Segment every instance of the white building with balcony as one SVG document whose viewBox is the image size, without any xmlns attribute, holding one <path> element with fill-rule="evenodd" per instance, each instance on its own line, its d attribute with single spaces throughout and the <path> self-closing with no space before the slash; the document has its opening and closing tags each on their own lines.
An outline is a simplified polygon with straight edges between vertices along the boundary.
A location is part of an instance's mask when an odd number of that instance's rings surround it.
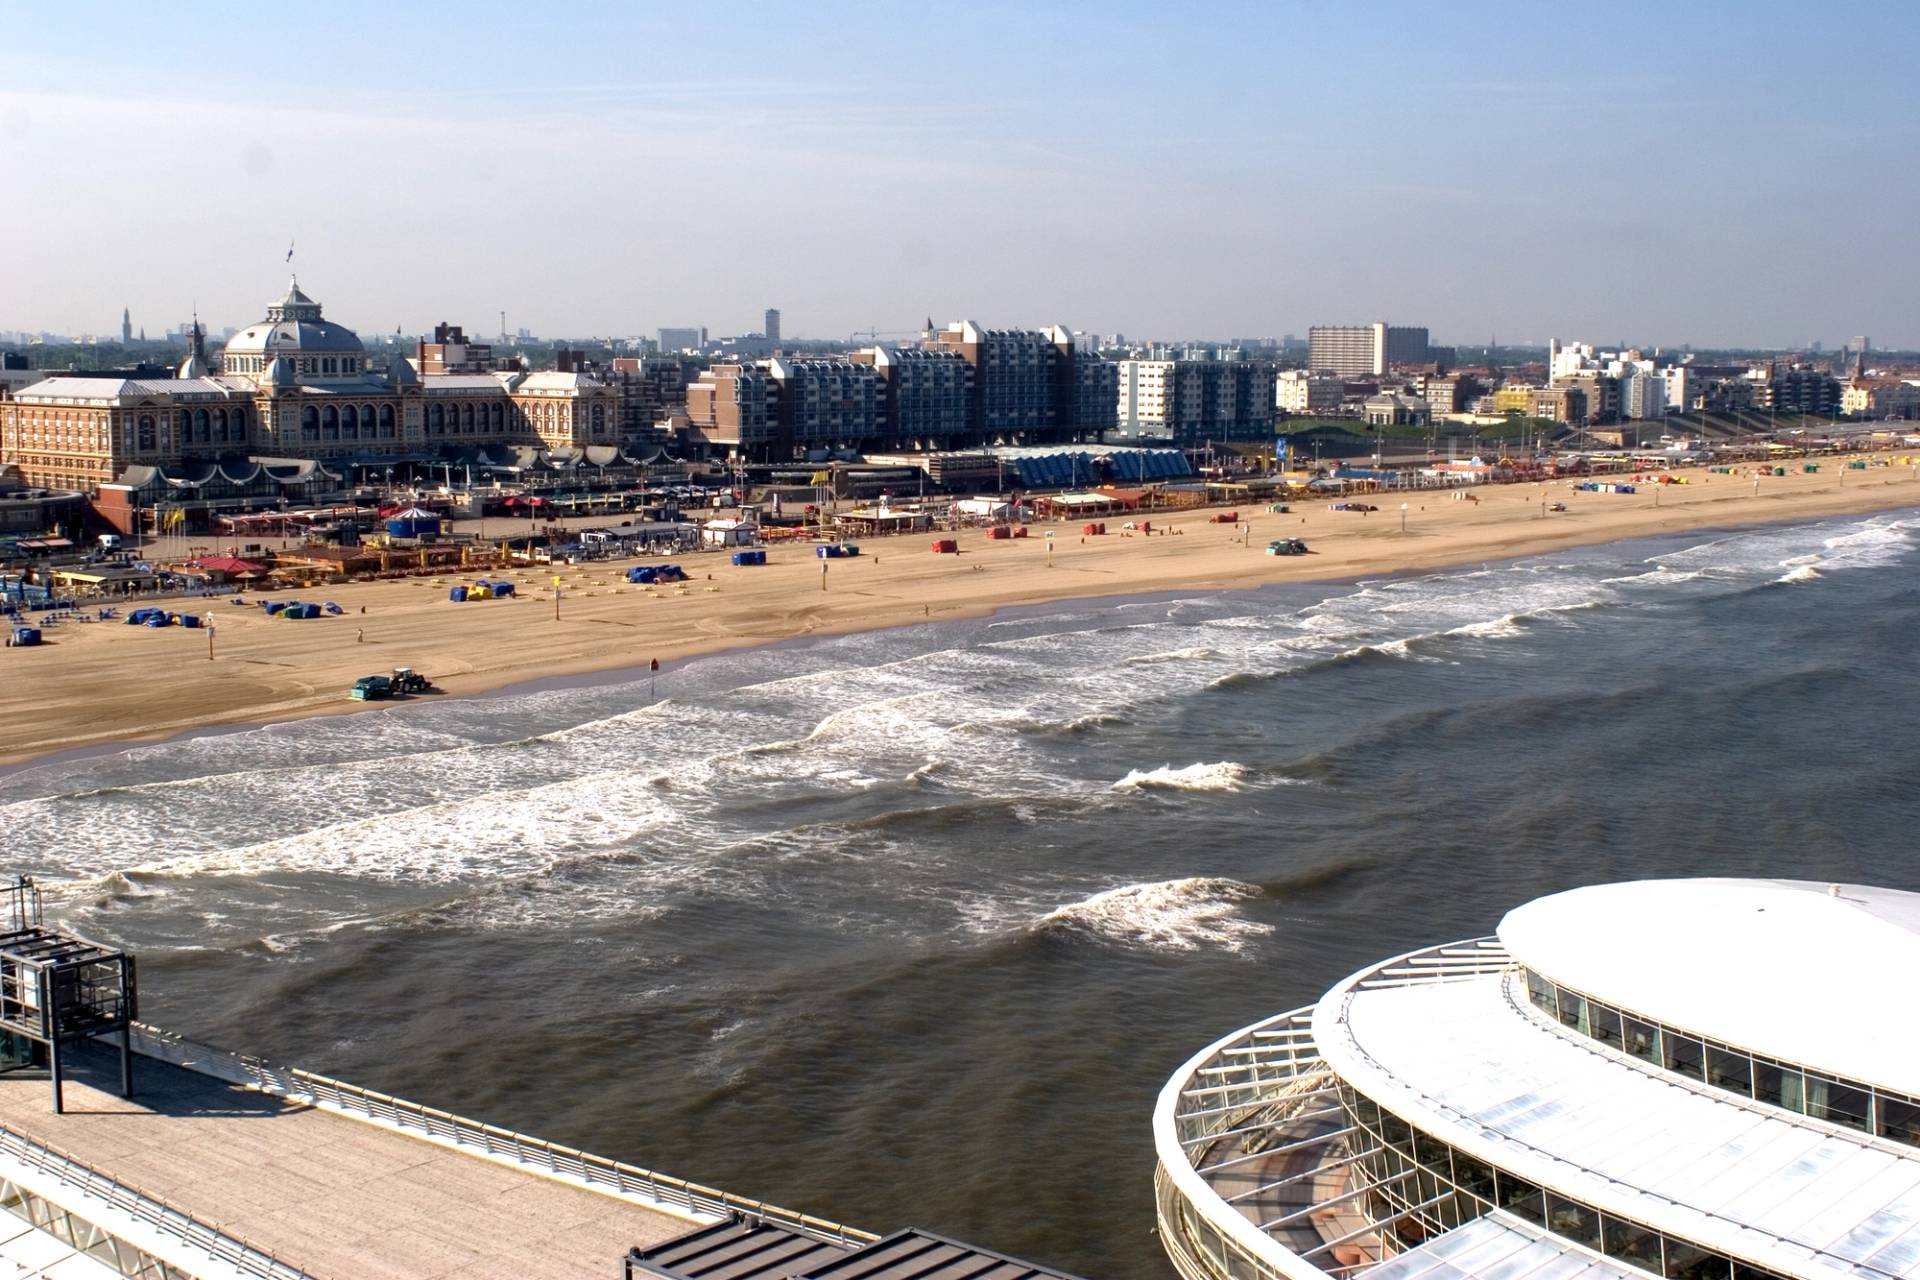
<svg viewBox="0 0 1920 1280">
<path fill-rule="evenodd" d="M 1920 964 L 1920 894 L 1865 887 L 1765 880 L 1685 880 L 1602 885 L 1556 894 L 1508 912 L 1496 934 L 1390 959 L 1342 981 L 1317 1003 L 1236 1031 L 1192 1058 L 1163 1089 L 1154 1116 L 1160 1237 L 1185 1280 L 1367 1276 L 1368 1280 L 1888 1280 L 1920 1276 L 1920 1027 L 1900 995 Z"/>
</svg>

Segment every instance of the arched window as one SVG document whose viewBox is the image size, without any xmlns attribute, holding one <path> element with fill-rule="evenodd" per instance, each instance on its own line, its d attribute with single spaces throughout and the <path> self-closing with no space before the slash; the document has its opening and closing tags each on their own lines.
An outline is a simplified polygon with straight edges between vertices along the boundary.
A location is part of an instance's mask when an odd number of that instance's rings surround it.
<svg viewBox="0 0 1920 1280">
<path fill-rule="evenodd" d="M 185 409 L 177 410 L 175 428 L 176 439 L 184 443 L 191 439 L 192 421 L 191 411 Z"/>
<path fill-rule="evenodd" d="M 246 411 L 243 407 L 236 407 L 231 412 L 230 422 L 231 438 L 234 442 L 245 442 L 247 438 Z"/>
<path fill-rule="evenodd" d="M 328 405 L 323 409 L 322 420 L 322 440 L 337 441 L 339 437 L 339 415 L 337 407 L 332 405 Z"/>
<path fill-rule="evenodd" d="M 464 405 L 463 423 L 463 431 L 467 434 L 472 434 L 475 428 L 475 412 L 472 404 Z"/>
<path fill-rule="evenodd" d="M 198 443 L 210 443 L 211 437 L 210 414 L 206 409 L 201 409 L 195 412 L 195 438 Z"/>
<path fill-rule="evenodd" d="M 504 430 L 505 420 L 505 409 L 503 403 L 495 402 L 492 406 L 492 428 L 497 433 Z"/>
<path fill-rule="evenodd" d="M 359 434 L 358 429 L 358 416 L 356 407 L 350 404 L 342 408 L 341 413 L 343 438 L 349 440 L 356 440 Z"/>
<path fill-rule="evenodd" d="M 156 424 L 154 416 L 142 414 L 138 420 L 137 449 L 143 452 L 151 452 L 158 448 Z"/>
<path fill-rule="evenodd" d="M 302 411 L 302 438 L 306 441 L 318 441 L 320 432 L 320 420 L 317 408 L 309 404 Z"/>
<path fill-rule="evenodd" d="M 214 441 L 221 443 L 227 443 L 229 436 L 227 411 L 223 408 L 217 408 L 213 413 Z"/>
<path fill-rule="evenodd" d="M 364 404 L 360 407 L 359 414 L 362 439 L 375 439 L 376 431 L 375 425 L 376 421 L 375 408 L 370 404 Z"/>
<path fill-rule="evenodd" d="M 591 426 L 592 434 L 597 437 L 603 434 L 605 429 L 605 412 L 604 405 L 595 402 L 591 410 Z"/>
<path fill-rule="evenodd" d="M 380 428 L 380 434 L 382 438 L 391 439 L 395 436 L 394 408 L 390 405 L 381 405 L 379 418 Z"/>
<path fill-rule="evenodd" d="M 429 429 L 432 434 L 445 434 L 445 410 L 443 405 L 435 404 L 429 409 Z"/>
</svg>

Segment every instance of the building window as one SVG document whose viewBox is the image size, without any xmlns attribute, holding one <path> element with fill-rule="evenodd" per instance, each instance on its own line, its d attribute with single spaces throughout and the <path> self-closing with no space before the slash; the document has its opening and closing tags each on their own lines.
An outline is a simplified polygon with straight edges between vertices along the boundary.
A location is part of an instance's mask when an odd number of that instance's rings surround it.
<svg viewBox="0 0 1920 1280">
<path fill-rule="evenodd" d="M 392 405 L 382 405 L 380 411 L 380 433 L 382 438 L 390 439 L 394 438 L 395 432 L 394 411 Z"/>
<path fill-rule="evenodd" d="M 137 449 L 143 452 L 150 452 L 157 449 L 157 433 L 155 419 L 150 415 L 141 415 L 138 420 L 137 431 Z"/>
<path fill-rule="evenodd" d="M 316 407 L 310 405 L 304 407 L 302 411 L 302 440 L 307 441 L 318 441 L 320 434 L 320 421 L 318 411 Z"/>
</svg>

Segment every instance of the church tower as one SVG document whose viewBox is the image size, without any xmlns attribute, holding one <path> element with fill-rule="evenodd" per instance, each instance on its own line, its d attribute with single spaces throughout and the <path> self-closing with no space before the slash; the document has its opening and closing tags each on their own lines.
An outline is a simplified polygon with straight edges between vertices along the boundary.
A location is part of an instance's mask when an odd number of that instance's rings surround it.
<svg viewBox="0 0 1920 1280">
<path fill-rule="evenodd" d="M 130 309 L 124 307 L 121 329 L 121 340 L 123 345 L 130 344 L 132 339 L 132 331 L 130 317 Z"/>
</svg>

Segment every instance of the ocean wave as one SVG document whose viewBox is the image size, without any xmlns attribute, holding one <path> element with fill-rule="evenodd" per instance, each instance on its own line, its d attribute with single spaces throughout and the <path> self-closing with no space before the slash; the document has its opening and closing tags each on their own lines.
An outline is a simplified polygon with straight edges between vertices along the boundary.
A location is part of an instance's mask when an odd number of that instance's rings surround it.
<svg viewBox="0 0 1920 1280">
<path fill-rule="evenodd" d="M 1111 786 L 1113 791 L 1127 791 L 1156 789 L 1190 791 L 1233 791 L 1242 789 L 1242 781 L 1247 771 L 1244 765 L 1229 761 L 1210 763 L 1198 763 L 1180 768 L 1165 766 L 1150 770 L 1133 770 Z"/>
<path fill-rule="evenodd" d="M 1813 563 L 1803 563 L 1794 566 L 1773 581 L 1779 584 L 1790 584 L 1808 582 L 1820 579 L 1823 575 Z"/>
<path fill-rule="evenodd" d="M 1256 939 L 1272 932 L 1272 926 L 1245 918 L 1239 910 L 1240 903 L 1265 896 L 1261 887 L 1226 878 L 1189 877 L 1164 881 L 1131 884 L 1109 889 L 1045 913 L 1033 926 L 1037 932 L 1069 932 L 1124 946 L 1171 953 L 1196 951 L 1208 947 L 1239 953 Z"/>
<path fill-rule="evenodd" d="M 1201 646 L 1196 646 L 1139 655 L 1123 660 L 1130 665 L 1144 665 L 1170 662 L 1203 660 L 1217 656 L 1217 649 Z"/>
</svg>

